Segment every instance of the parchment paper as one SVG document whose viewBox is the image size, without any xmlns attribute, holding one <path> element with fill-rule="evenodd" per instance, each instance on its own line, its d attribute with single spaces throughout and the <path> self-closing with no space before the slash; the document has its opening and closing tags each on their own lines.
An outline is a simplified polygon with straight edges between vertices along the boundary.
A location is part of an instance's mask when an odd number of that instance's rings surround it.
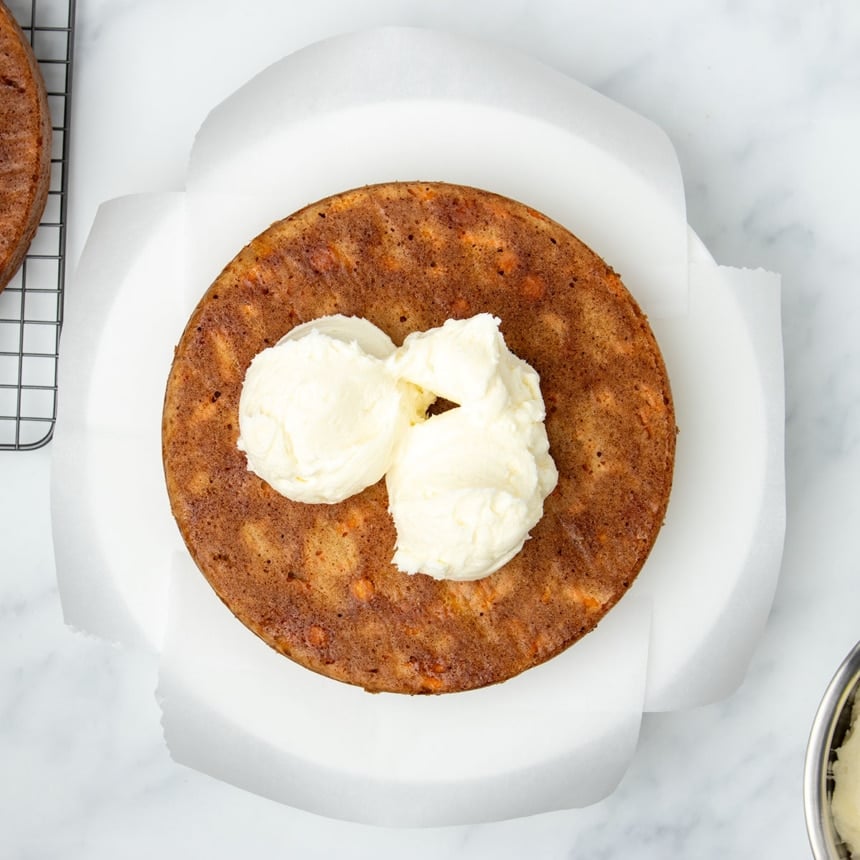
<svg viewBox="0 0 860 860">
<path fill-rule="evenodd" d="M 69 296 L 62 350 L 59 418 L 54 440 L 53 519 L 60 592 L 67 621 L 78 629 L 162 652 L 159 691 L 168 745 L 175 759 L 245 788 L 321 814 L 381 824 L 424 825 L 491 820 L 595 802 L 612 790 L 632 758 L 642 712 L 690 707 L 719 699 L 740 683 L 773 597 L 784 531 L 782 363 L 777 276 L 719 268 L 685 226 L 680 251 L 676 227 L 684 212 L 673 152 L 665 160 L 664 137 L 650 125 L 537 64 L 490 49 L 435 34 L 397 29 L 315 46 L 276 65 L 215 111 L 202 130 L 192 156 L 187 194 L 141 196 L 108 202 L 99 212 Z M 208 280 L 260 229 L 298 206 L 345 187 L 393 178 L 443 179 L 482 186 L 523 199 L 574 229 L 588 219 L 592 246 L 609 260 L 650 314 L 672 382 L 680 434 L 674 487 L 666 524 L 635 586 L 594 632 L 561 656 L 496 688 L 440 698 L 373 696 L 302 670 L 272 652 L 233 618 L 193 567 L 170 516 L 160 458 L 161 403 L 173 347 Z M 376 150 L 376 129 L 395 135 L 403 118 L 435 128 L 457 127 L 459 138 L 401 137 L 407 156 L 392 174 L 392 146 Z M 369 81 L 386 82 L 386 59 L 403 64 L 406 53 L 415 60 L 407 94 L 350 101 Z M 456 161 L 456 144 L 466 151 L 489 127 L 506 131 L 493 150 L 492 170 L 478 157 Z M 437 49 L 454 71 L 441 98 L 420 71 Z M 649 220 L 649 260 L 616 239 L 644 228 L 650 206 L 664 216 Z M 314 144 L 321 130 L 341 141 L 364 135 L 355 159 Z M 375 72 L 344 94 L 325 75 L 344 83 L 369 50 Z M 638 201 L 625 232 L 607 228 L 630 194 Z M 589 165 L 604 177 L 602 206 L 587 192 Z M 325 103 L 326 86 L 295 86 L 313 68 L 331 85 L 332 103 Z M 279 104 L 279 91 L 286 106 L 260 117 L 260 98 Z M 474 67 L 489 70 L 476 85 L 468 76 Z M 524 108 L 533 86 L 546 97 Z M 633 255 L 632 280 L 623 266 Z"/>
<path fill-rule="evenodd" d="M 408 28 L 383 28 L 334 38 L 307 47 L 270 66 L 212 111 L 200 130 L 190 158 L 187 188 L 191 192 L 193 282 L 208 285 L 224 265 L 224 248 L 239 248 L 268 224 L 317 199 L 357 186 L 391 180 L 444 180 L 483 187 L 530 204 L 564 224 L 621 272 L 647 314 L 667 316 L 686 313 L 686 221 L 683 185 L 676 153 L 665 133 L 648 120 L 529 57 L 499 47 L 438 32 Z M 229 219 L 217 199 L 220 195 L 235 197 Z"/>
<path fill-rule="evenodd" d="M 317 675 L 285 660 L 234 620 L 184 553 L 175 558 L 168 637 L 162 659 L 159 688 L 166 740 L 175 759 L 273 799 L 333 817 L 396 826 L 424 826 L 494 820 L 591 803 L 609 793 L 621 778 L 636 747 L 645 681 L 650 602 L 630 599 L 578 647 L 503 684 L 467 693 L 435 697 L 369 693 Z M 631 655 L 630 642 L 640 643 Z"/>
</svg>

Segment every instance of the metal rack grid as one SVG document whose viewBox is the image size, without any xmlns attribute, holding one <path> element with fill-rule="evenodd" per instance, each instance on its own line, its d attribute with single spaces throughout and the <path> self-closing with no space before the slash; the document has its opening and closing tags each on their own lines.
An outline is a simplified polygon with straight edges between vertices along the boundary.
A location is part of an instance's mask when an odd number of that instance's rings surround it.
<svg viewBox="0 0 860 860">
<path fill-rule="evenodd" d="M 39 227 L 21 268 L 0 295 L 0 450 L 23 450 L 41 447 L 51 439 L 56 418 L 59 339 L 62 322 L 65 273 L 66 221 L 68 191 L 69 137 L 74 40 L 75 0 L 4 0 L 32 45 L 45 80 L 53 130 L 50 185 L 47 205 Z"/>
</svg>

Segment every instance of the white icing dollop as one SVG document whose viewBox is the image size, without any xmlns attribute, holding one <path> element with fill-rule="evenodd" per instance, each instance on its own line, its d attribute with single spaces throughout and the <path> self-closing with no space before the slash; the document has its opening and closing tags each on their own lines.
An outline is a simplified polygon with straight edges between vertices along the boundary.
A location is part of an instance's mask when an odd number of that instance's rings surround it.
<svg viewBox="0 0 860 860">
<path fill-rule="evenodd" d="M 544 423 L 545 411 L 537 372 L 507 348 L 496 317 L 481 314 L 466 320 L 450 320 L 438 328 L 410 335 L 398 350 L 385 333 L 366 320 L 335 314 L 296 327 L 275 345 L 256 356 L 247 371 L 239 403 L 240 449 L 246 453 L 249 468 L 290 500 L 313 503 L 336 503 L 386 477 L 390 511 L 398 533 L 393 563 L 402 571 L 458 580 L 478 579 L 495 571 L 518 552 L 543 514 L 543 501 L 558 482 Z M 449 410 L 427 418 L 427 407 L 439 397 L 455 404 Z"/>
<path fill-rule="evenodd" d="M 246 453 L 249 469 L 291 500 L 310 503 L 336 503 L 379 481 L 388 469 L 396 443 L 413 420 L 423 420 L 427 398 L 415 387 L 401 384 L 391 373 L 384 359 L 396 349 L 386 334 L 366 320 L 336 315 L 296 327 L 275 345 L 256 355 L 246 373 L 239 404 L 239 448 Z"/>
<path fill-rule="evenodd" d="M 440 328 L 411 335 L 388 361 L 397 376 L 458 405 L 406 430 L 386 476 L 390 510 L 398 532 L 394 563 L 406 573 L 421 572 L 437 578 L 464 580 L 481 578 L 498 569 L 520 551 L 529 533 L 543 515 L 543 500 L 556 486 L 558 474 L 551 456 L 544 423 L 545 411 L 537 372 L 507 348 L 496 318 L 483 313 L 466 320 L 449 320 Z"/>
</svg>

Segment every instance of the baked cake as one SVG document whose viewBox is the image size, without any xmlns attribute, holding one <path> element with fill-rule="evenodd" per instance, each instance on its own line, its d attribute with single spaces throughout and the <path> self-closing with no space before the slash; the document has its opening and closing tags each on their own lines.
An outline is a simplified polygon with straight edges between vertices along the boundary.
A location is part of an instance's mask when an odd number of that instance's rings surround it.
<svg viewBox="0 0 860 860">
<path fill-rule="evenodd" d="M 356 189 L 322 200 L 272 225 L 239 253 L 204 294 L 180 339 L 167 385 L 163 419 L 164 467 L 172 510 L 191 555 L 220 598 L 241 621 L 276 650 L 314 671 L 374 691 L 433 693 L 460 691 L 500 682 L 554 656 L 590 631 L 629 588 L 649 553 L 663 521 L 671 488 L 676 431 L 670 388 L 661 355 L 646 319 L 615 271 L 566 229 L 525 205 L 482 190 L 440 183 L 391 183 Z M 391 564 L 395 538 L 383 481 L 334 506 L 301 504 L 280 496 L 250 470 L 237 446 L 239 399 L 246 370 L 253 357 L 298 324 L 333 312 L 368 318 L 400 344 L 407 334 L 485 311 L 496 315 L 509 348 L 538 371 L 547 411 L 546 427 L 560 479 L 522 551 L 494 574 L 476 581 L 458 582 L 402 573 Z"/>
<path fill-rule="evenodd" d="M 46 203 L 50 178 L 51 122 L 44 83 L 36 60 L 25 36 L 7 8 L 0 1 L 0 292 L 6 286 L 19 267 L 36 231 Z"/>
</svg>

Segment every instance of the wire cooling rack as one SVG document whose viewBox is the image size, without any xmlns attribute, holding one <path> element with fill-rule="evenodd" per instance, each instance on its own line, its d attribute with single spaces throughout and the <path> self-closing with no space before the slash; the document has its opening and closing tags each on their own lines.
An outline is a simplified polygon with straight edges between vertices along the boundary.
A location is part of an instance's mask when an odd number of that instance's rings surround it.
<svg viewBox="0 0 860 860">
<path fill-rule="evenodd" d="M 74 41 L 75 0 L 4 0 L 29 39 L 45 80 L 53 130 L 50 186 L 47 204 L 39 227 L 21 268 L 0 295 L 0 450 L 21 450 L 39 448 L 51 439 L 56 418 L 58 350 L 63 311 L 68 177 L 69 131 Z"/>
</svg>

